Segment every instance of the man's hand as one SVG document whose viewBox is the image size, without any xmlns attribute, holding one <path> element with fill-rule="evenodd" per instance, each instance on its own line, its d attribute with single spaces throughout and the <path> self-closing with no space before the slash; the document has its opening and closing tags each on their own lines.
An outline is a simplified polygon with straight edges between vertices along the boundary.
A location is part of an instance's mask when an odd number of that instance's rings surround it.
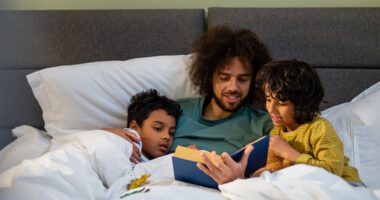
<svg viewBox="0 0 380 200">
<path fill-rule="evenodd" d="M 130 160 L 131 162 L 136 163 L 136 164 L 141 162 L 141 154 L 139 149 L 135 143 L 140 141 L 140 138 L 138 137 L 134 134 L 122 128 L 105 128 L 102 130 L 104 130 L 119 136 L 125 139 L 131 143 L 133 147 L 132 156 L 131 154 Z"/>
<path fill-rule="evenodd" d="M 205 173 L 211 177 L 216 183 L 221 184 L 229 182 L 239 178 L 245 178 L 244 174 L 249 156 L 253 149 L 253 145 L 248 145 L 243 154 L 242 159 L 238 163 L 233 160 L 227 153 L 223 153 L 221 157 L 223 159 L 218 159 L 215 152 L 211 153 L 211 161 L 205 153 L 201 154 L 206 164 L 197 163 L 198 168 L 199 168 Z"/>
</svg>

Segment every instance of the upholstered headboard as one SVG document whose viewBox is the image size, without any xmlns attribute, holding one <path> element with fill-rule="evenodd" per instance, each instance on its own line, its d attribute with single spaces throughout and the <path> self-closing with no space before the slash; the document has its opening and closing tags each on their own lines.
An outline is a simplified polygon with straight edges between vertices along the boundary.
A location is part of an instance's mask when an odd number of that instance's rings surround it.
<svg viewBox="0 0 380 200">
<path fill-rule="evenodd" d="M 0 11 L 0 149 L 12 141 L 11 129 L 22 124 L 27 124 L 43 130 L 42 112 L 26 80 L 25 75 L 46 67 L 109 60 L 123 60 L 139 57 L 163 55 L 185 54 L 190 52 L 191 44 L 206 28 L 205 11 L 200 9 L 177 10 L 70 10 L 62 11 L 55 10 L 45 11 Z M 209 8 L 207 22 L 209 27 L 224 24 L 251 29 L 266 43 L 275 59 L 295 59 L 303 60 L 317 67 L 326 91 L 324 108 L 349 100 L 366 88 L 380 80 L 380 8 Z"/>
<path fill-rule="evenodd" d="M 25 75 L 40 69 L 55 66 L 107 60 L 124 60 L 132 58 L 149 56 L 183 54 L 189 53 L 191 44 L 205 29 L 205 11 L 200 9 L 193 9 L 183 10 L 105 10 L 65 11 L 0 11 L 0 126 L 0 149 L 12 141 L 11 129 L 22 124 L 27 124 L 43 130 L 42 112 L 27 82 Z"/>
<path fill-rule="evenodd" d="M 208 13 L 208 26 L 211 27 L 218 25 L 227 25 L 246 28 L 253 30 L 269 47 L 274 59 L 296 59 L 305 61 L 315 66 L 322 80 L 325 90 L 325 98 L 326 104 L 322 105 L 323 109 L 344 102 L 349 101 L 363 90 L 380 80 L 380 8 L 209 8 Z"/>
</svg>

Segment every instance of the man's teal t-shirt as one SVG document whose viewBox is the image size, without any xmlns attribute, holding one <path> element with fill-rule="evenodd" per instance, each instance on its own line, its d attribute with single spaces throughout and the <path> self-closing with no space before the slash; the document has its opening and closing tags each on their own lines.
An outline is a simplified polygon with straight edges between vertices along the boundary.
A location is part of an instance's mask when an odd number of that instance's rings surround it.
<svg viewBox="0 0 380 200">
<path fill-rule="evenodd" d="M 210 151 L 214 150 L 219 154 L 223 152 L 232 153 L 243 147 L 247 144 L 255 140 L 264 135 L 268 135 L 273 125 L 267 112 L 252 109 L 246 106 L 243 106 L 227 118 L 219 120 L 208 120 L 203 118 L 202 111 L 205 100 L 204 96 L 203 98 L 189 99 L 183 99 L 178 101 L 182 108 L 183 112 L 178 121 L 173 143 L 170 152 L 174 152 L 177 145 L 188 146 L 195 143 L 199 149 Z"/>
</svg>

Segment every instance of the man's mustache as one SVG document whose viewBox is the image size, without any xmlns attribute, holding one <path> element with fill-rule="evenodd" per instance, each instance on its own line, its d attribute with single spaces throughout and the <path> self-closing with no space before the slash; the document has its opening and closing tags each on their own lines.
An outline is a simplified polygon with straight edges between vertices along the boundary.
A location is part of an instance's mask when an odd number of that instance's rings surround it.
<svg viewBox="0 0 380 200">
<path fill-rule="evenodd" d="M 233 91 L 227 91 L 229 92 L 224 92 L 223 95 L 232 95 L 241 96 L 241 92 Z"/>
</svg>

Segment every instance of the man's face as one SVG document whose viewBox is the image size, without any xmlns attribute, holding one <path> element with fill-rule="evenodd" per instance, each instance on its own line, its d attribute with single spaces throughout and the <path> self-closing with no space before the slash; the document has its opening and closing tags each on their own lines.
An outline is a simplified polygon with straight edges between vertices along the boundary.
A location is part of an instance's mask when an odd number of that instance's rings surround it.
<svg viewBox="0 0 380 200">
<path fill-rule="evenodd" d="M 166 111 L 162 109 L 158 109 L 150 113 L 149 117 L 145 120 L 143 122 L 141 126 L 138 126 L 136 122 L 131 121 L 131 127 L 135 129 L 140 135 L 142 144 L 142 151 L 145 156 L 150 159 L 165 155 L 171 147 L 173 140 L 173 135 L 175 131 L 176 127 L 176 119 L 172 116 L 168 115 Z"/>
<path fill-rule="evenodd" d="M 252 78 L 252 74 L 251 70 L 249 66 L 245 65 L 240 61 L 238 57 L 234 57 L 230 62 L 218 71 L 215 72 L 213 76 L 213 98 L 212 102 L 215 102 L 218 106 L 221 109 L 225 112 L 232 112 L 239 108 L 239 107 L 246 98 L 249 92 L 251 82 Z"/>
</svg>

